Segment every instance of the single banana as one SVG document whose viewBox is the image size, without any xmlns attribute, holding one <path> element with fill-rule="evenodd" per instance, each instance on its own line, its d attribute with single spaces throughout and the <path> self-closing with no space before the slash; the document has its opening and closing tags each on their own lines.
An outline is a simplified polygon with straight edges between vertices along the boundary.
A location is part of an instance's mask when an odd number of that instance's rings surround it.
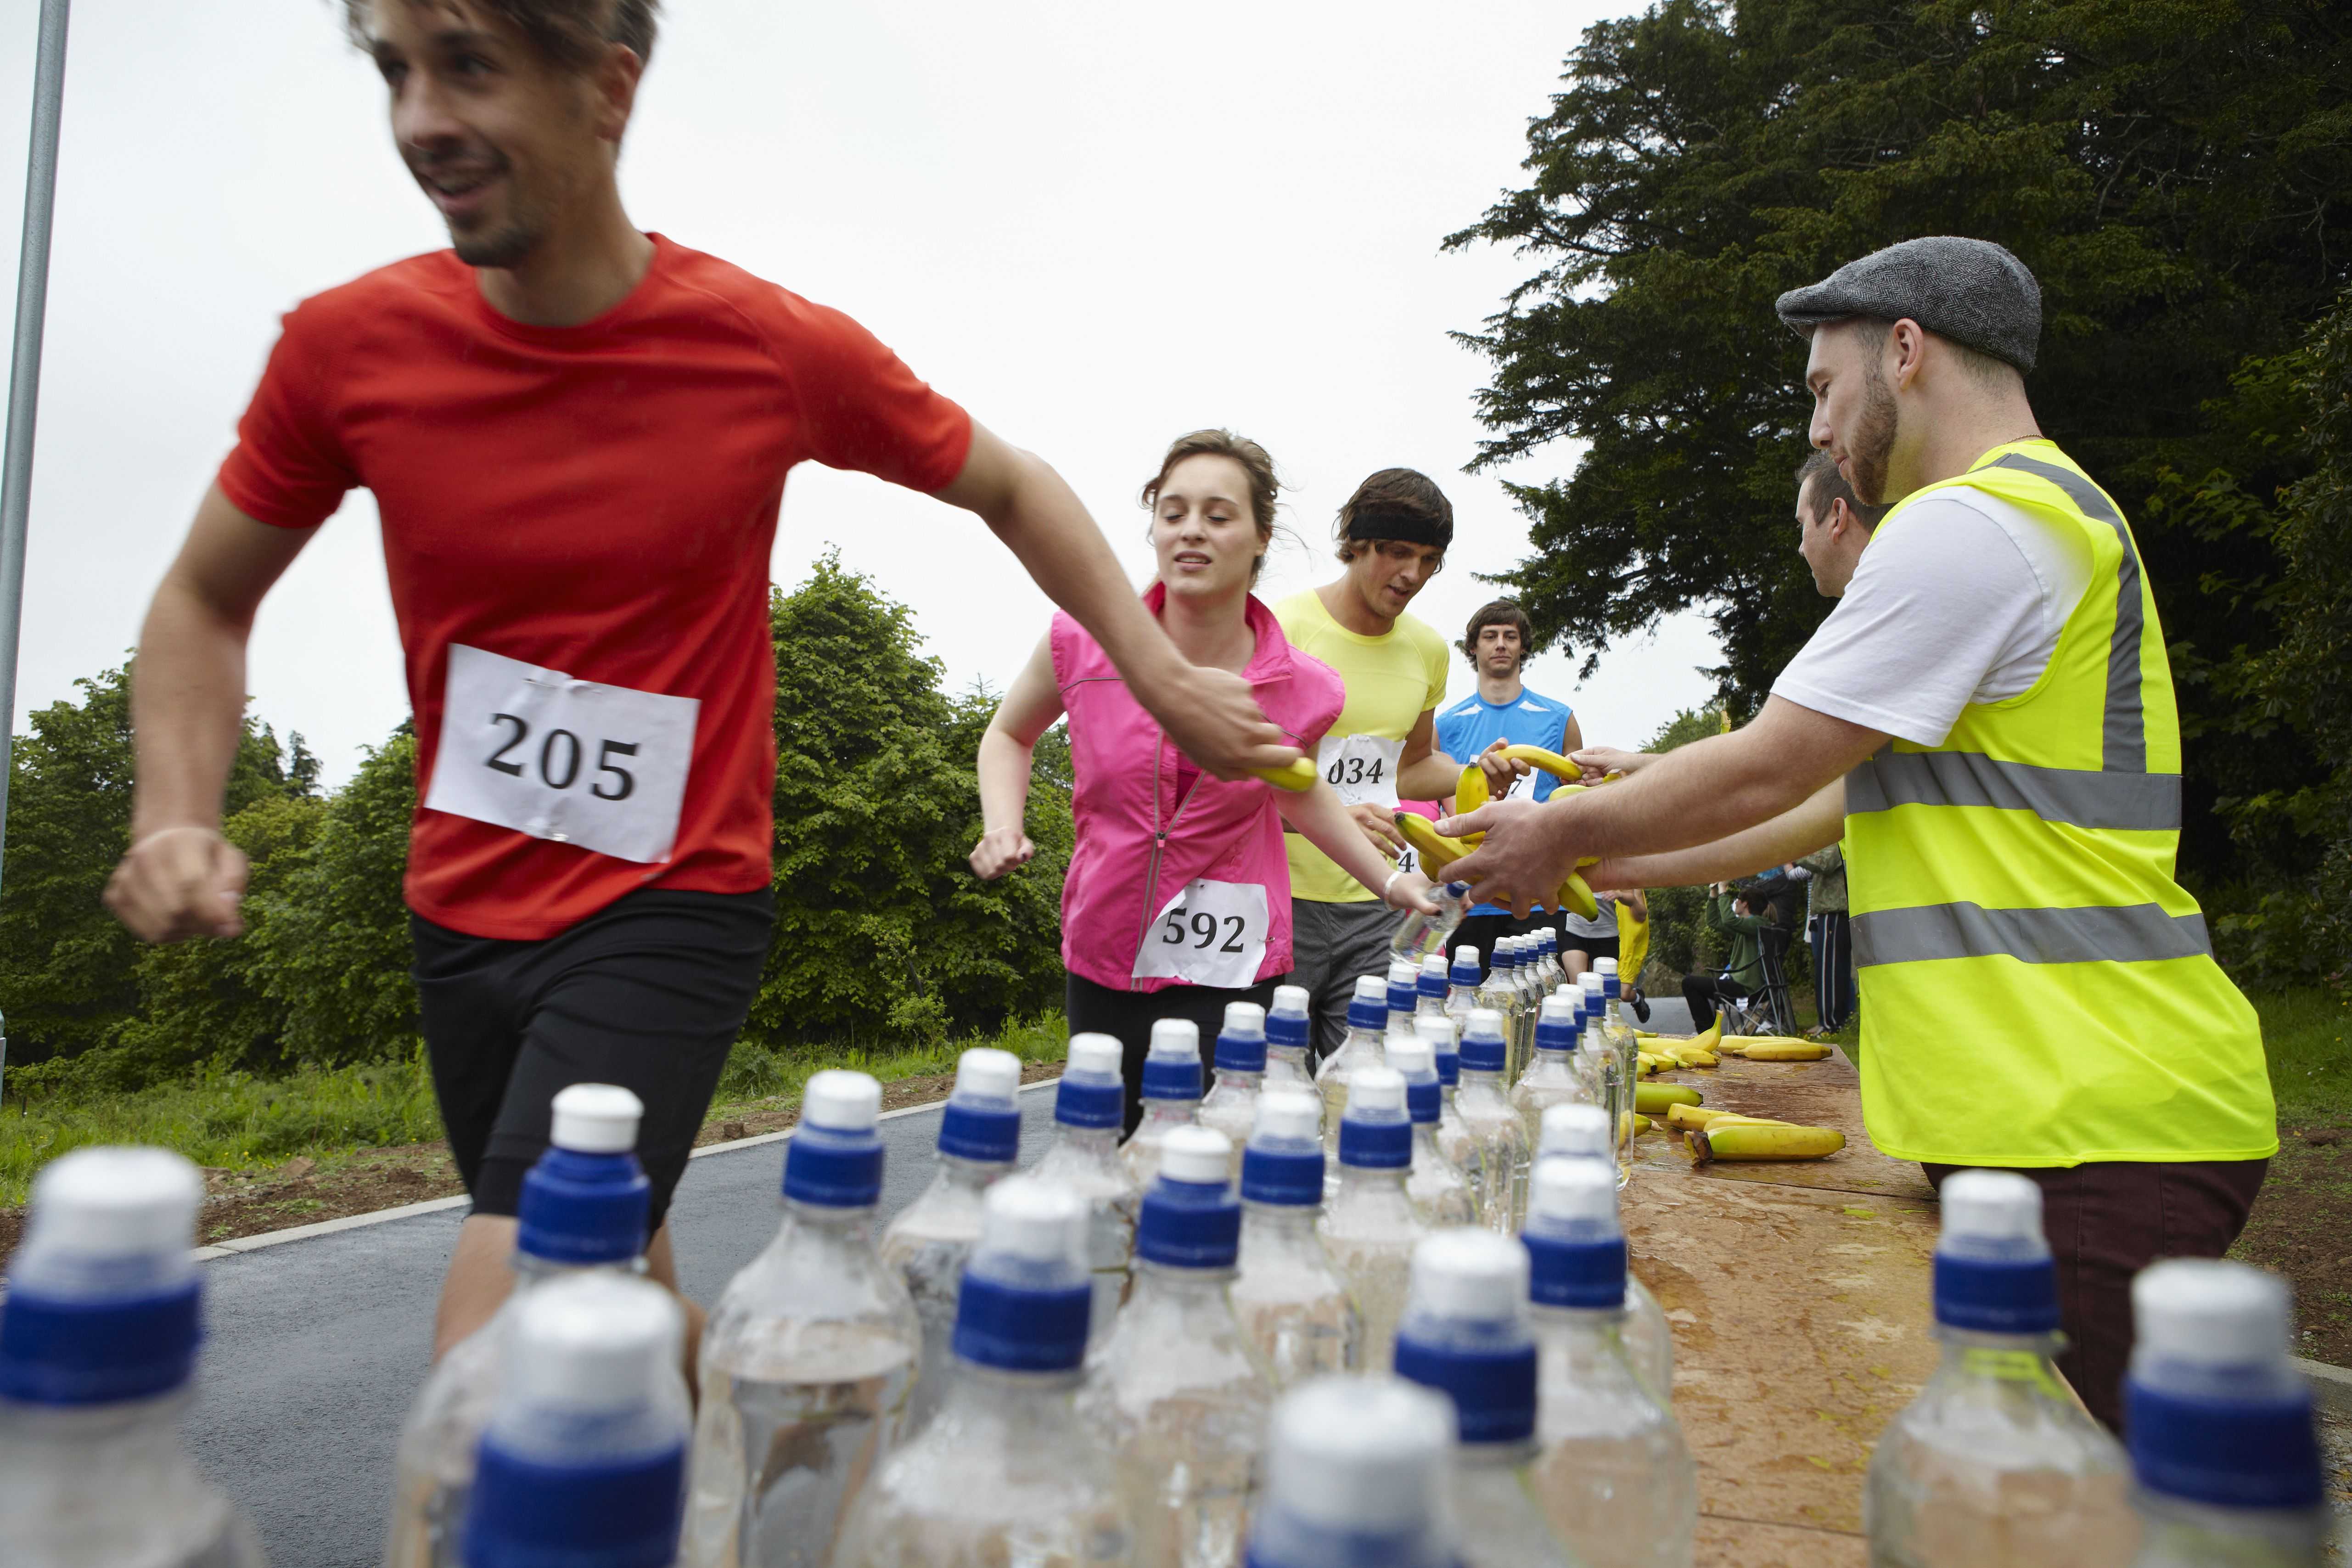
<svg viewBox="0 0 2352 1568">
<path fill-rule="evenodd" d="M 1598 905 L 1589 886 L 1579 873 L 1571 872 L 1559 889 L 1557 901 L 1561 906 L 1573 910 L 1582 918 L 1590 920 L 1597 916 Z"/>
<path fill-rule="evenodd" d="M 1636 1113 L 1627 1112 L 1621 1115 L 1620 1131 L 1621 1141 L 1628 1136 L 1635 1136 L 1649 1130 L 1654 1124 L 1649 1117 Z"/>
<path fill-rule="evenodd" d="M 1837 1130 L 1813 1127 L 1749 1123 L 1704 1129 L 1692 1132 L 1687 1139 L 1696 1160 L 1701 1164 L 1714 1161 L 1790 1161 L 1822 1158 L 1844 1148 L 1844 1135 Z"/>
<path fill-rule="evenodd" d="M 1645 1113 L 1659 1114 L 1676 1104 L 1698 1105 L 1705 1098 L 1699 1089 L 1685 1085 L 1648 1083 L 1636 1085 L 1634 1110 Z"/>
<path fill-rule="evenodd" d="M 1490 792 L 1485 773 L 1475 762 L 1465 767 L 1457 781 L 1454 795 L 1455 815 L 1466 815 L 1478 809 L 1489 801 Z"/>
<path fill-rule="evenodd" d="M 1778 1119 L 1762 1118 L 1686 1104 L 1679 1104 L 1668 1108 L 1666 1119 L 1670 1125 L 1687 1130 L 1709 1127 L 1718 1123 L 1734 1124 L 1790 1125 Z"/>
<path fill-rule="evenodd" d="M 1772 1062 L 1801 1062 L 1826 1059 L 1832 1052 L 1825 1042 L 1799 1040 L 1761 1042 L 1750 1040 L 1741 1053 L 1748 1060 Z"/>
<path fill-rule="evenodd" d="M 1319 776 L 1314 760 L 1302 756 L 1282 768 L 1251 770 L 1255 775 L 1270 784 L 1292 792 L 1302 793 L 1311 790 Z"/>
<path fill-rule="evenodd" d="M 1580 780 L 1581 771 L 1578 765 L 1560 754 L 1532 745 L 1514 744 L 1505 747 L 1501 754 L 1507 759 L 1524 762 L 1565 782 L 1574 783 Z"/>
<path fill-rule="evenodd" d="M 1423 873 L 1436 880 L 1447 867 L 1468 853 L 1468 847 L 1462 842 L 1439 834 L 1430 820 L 1416 814 L 1401 811 L 1395 814 L 1395 821 L 1405 839 L 1421 856 Z"/>
</svg>

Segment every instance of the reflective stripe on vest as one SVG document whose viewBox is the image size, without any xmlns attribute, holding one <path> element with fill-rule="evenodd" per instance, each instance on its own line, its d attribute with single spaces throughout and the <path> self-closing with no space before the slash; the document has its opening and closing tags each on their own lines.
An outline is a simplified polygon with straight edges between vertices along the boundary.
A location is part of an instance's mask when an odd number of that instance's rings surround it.
<svg viewBox="0 0 2352 1568">
<path fill-rule="evenodd" d="M 1862 1000 L 1864 1106 L 1873 1141 L 1894 1156 L 1938 1163 L 2045 1166 L 2104 1160 L 2229 1160 L 2263 1157 L 2277 1147 L 2267 1076 L 2253 1011 L 2214 963 L 2205 919 L 2172 874 L 2181 814 L 2178 726 L 2168 665 L 2131 534 L 2116 507 L 2048 443 L 2036 440 L 1990 451 L 1968 474 L 1908 496 L 1877 527 L 1883 539 L 1916 503 L 1948 489 L 1973 489 L 2016 508 L 2091 558 L 2089 587 L 2069 615 L 2043 676 L 2017 698 L 1967 706 L 1940 747 L 1892 741 L 1845 779 L 1851 928 Z"/>
</svg>

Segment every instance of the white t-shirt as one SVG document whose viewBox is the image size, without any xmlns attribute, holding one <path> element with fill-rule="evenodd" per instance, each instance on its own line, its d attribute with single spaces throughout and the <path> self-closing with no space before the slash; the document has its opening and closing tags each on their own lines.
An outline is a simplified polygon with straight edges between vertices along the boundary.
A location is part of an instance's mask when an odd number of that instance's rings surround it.
<svg viewBox="0 0 2352 1568">
<path fill-rule="evenodd" d="M 2091 581 L 2089 542 L 2072 531 L 2054 530 L 2022 510 L 1979 490 L 1957 487 L 1918 502 L 1865 548 L 1843 599 L 1772 686 L 1774 696 L 1924 746 L 1940 746 L 1966 705 L 2000 700 L 2027 691 L 2045 670 L 2063 628 Z"/>
</svg>

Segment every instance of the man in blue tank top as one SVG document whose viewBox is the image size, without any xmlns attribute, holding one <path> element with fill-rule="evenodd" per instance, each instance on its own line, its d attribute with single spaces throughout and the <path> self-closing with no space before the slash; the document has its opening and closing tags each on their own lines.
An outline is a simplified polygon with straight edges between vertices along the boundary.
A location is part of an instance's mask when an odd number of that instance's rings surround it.
<svg viewBox="0 0 2352 1568">
<path fill-rule="evenodd" d="M 1564 756 L 1582 747 L 1580 731 L 1569 703 L 1528 690 L 1520 673 L 1532 647 L 1532 626 L 1525 611 L 1513 600 L 1497 598 L 1473 615 L 1459 647 L 1476 673 L 1477 689 L 1473 695 L 1440 712 L 1435 723 L 1439 751 L 1466 762 L 1497 747 L 1514 744 L 1534 745 Z M 1446 951 L 1466 942 L 1478 948 L 1483 973 L 1496 939 L 1557 924 L 1558 913 L 1539 908 L 1525 921 L 1496 905 L 1482 904 L 1474 907 L 1446 940 Z M 1507 793 L 1543 801 L 1559 781 L 1539 770 L 1519 773 Z"/>
</svg>

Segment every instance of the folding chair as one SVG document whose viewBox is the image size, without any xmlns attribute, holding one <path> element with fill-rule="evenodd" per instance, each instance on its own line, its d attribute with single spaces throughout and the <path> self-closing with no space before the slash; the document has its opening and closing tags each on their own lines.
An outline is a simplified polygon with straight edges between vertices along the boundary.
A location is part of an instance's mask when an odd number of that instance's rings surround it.
<svg viewBox="0 0 2352 1568">
<path fill-rule="evenodd" d="M 1759 934 L 1763 986 L 1748 1008 L 1759 1026 L 1738 1031 L 1741 1033 L 1761 1033 L 1761 1025 L 1769 1023 L 1772 1033 L 1790 1035 L 1797 1034 L 1796 1016 L 1786 975 L 1785 963 L 1793 934 L 1790 931 L 1775 922 L 1765 927 Z"/>
</svg>

